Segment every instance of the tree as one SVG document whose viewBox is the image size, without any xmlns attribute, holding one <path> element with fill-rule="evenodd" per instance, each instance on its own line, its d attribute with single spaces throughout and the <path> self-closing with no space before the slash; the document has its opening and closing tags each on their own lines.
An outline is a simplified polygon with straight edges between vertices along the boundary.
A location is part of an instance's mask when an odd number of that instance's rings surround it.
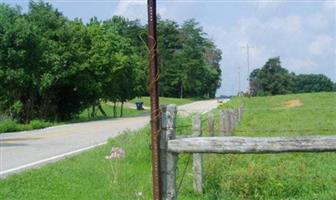
<svg viewBox="0 0 336 200">
<path fill-rule="evenodd" d="M 316 92 L 329 91 L 333 91 L 333 82 L 326 76 L 322 74 L 301 74 L 297 76 L 293 73 L 290 73 L 285 69 L 281 67 L 281 63 L 279 57 L 274 58 L 270 58 L 262 68 L 253 70 L 250 75 L 250 92 L 252 96 L 259 95 L 271 95 L 293 93 Z"/>
<path fill-rule="evenodd" d="M 130 40 L 118 34 L 118 24 L 113 21 L 108 21 L 100 22 L 92 21 L 88 28 L 91 36 L 91 43 L 92 47 L 90 51 L 90 59 L 89 66 L 93 69 L 96 80 L 99 84 L 99 92 L 100 99 L 97 99 L 93 106 L 98 105 L 100 100 L 106 101 L 110 101 L 114 103 L 114 116 L 116 116 L 116 103 L 119 102 L 123 103 L 135 97 L 136 93 L 134 90 L 135 80 L 135 70 L 137 62 L 136 63 L 137 58 L 134 54 L 134 50 L 130 44 Z M 122 107 L 121 109 L 121 116 L 122 114 Z"/>
<path fill-rule="evenodd" d="M 262 90 L 261 85 L 258 78 L 258 75 L 260 71 L 260 69 L 256 68 L 258 69 L 254 69 L 250 74 L 249 81 L 250 79 L 250 95 L 255 96 L 262 93 Z"/>
<path fill-rule="evenodd" d="M 297 76 L 295 82 L 295 92 L 299 93 L 316 92 L 320 92 L 324 91 L 328 92 L 333 90 L 333 82 L 326 76 L 322 74 L 301 74 Z"/>
<path fill-rule="evenodd" d="M 184 73 L 181 67 L 181 60 L 179 56 L 181 53 L 182 45 L 180 36 L 181 32 L 180 31 L 179 26 L 176 22 L 168 20 L 158 20 L 158 58 L 160 77 L 160 96 L 167 96 L 178 97 L 180 92 L 181 82 L 182 77 Z"/>
<path fill-rule="evenodd" d="M 104 21 L 100 21 L 96 18 L 92 18 L 89 24 L 85 24 L 79 19 L 70 20 L 48 3 L 30 1 L 28 11 L 22 14 L 19 8 L 13 8 L 4 4 L 0 4 L 0 78 L 2 82 L 0 86 L 0 111 L 11 116 L 18 121 L 27 123 L 35 118 L 49 120 L 68 120 L 78 115 L 82 110 L 92 107 L 92 113 L 94 117 L 97 107 L 104 115 L 104 111 L 100 105 L 102 101 L 121 102 L 122 104 L 126 101 L 135 97 L 148 94 L 148 60 L 147 55 L 149 50 L 146 45 L 147 29 L 139 20 L 129 20 L 123 17 L 116 16 Z M 216 90 L 219 86 L 221 71 L 219 65 L 221 58 L 221 52 L 212 41 L 207 38 L 200 25 L 194 20 L 188 20 L 181 26 L 172 20 L 158 20 L 158 31 L 159 35 L 158 44 L 161 95 L 176 97 L 214 97 Z"/>
<path fill-rule="evenodd" d="M 253 90 L 249 93 L 260 95 L 272 95 L 285 94 L 292 93 L 294 85 L 295 76 L 293 73 L 289 73 L 287 69 L 282 68 L 279 56 L 274 58 L 270 58 L 260 70 L 254 70 L 250 76 L 251 80 L 250 85 Z"/>
<path fill-rule="evenodd" d="M 19 8 L 12 8 L 1 3 L 0 8 L 0 40 L 1 38 L 0 47 L 0 78 L 2 81 L 0 88 L 0 103 L 1 110 L 22 122 L 28 121 L 35 115 L 34 107 L 34 103 L 36 100 L 37 91 L 34 79 L 30 74 L 37 70 L 36 65 L 38 64 L 39 52 L 39 36 L 35 33 L 36 28 L 27 21 L 21 14 Z"/>
<path fill-rule="evenodd" d="M 35 83 L 38 88 L 39 93 L 36 107 L 39 111 L 38 117 L 43 119 L 60 120 L 70 119 L 84 109 L 92 97 L 87 93 L 88 89 L 87 80 L 83 79 L 83 75 L 82 71 L 85 70 L 88 58 L 86 53 L 89 46 L 89 39 L 86 32 L 85 27 L 80 21 L 71 22 L 57 10 L 53 8 L 50 4 L 41 2 L 30 2 L 30 9 L 26 17 L 30 24 L 36 27 L 35 33 L 39 36 L 40 58 L 37 59 L 39 64 L 35 65 L 36 70 L 30 74 L 32 78 L 36 79 Z"/>
</svg>

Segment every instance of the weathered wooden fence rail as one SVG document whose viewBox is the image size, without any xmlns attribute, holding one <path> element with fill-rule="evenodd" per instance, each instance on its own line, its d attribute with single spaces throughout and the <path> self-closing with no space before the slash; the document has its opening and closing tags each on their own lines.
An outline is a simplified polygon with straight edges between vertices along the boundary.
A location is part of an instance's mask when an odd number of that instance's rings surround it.
<svg viewBox="0 0 336 200">
<path fill-rule="evenodd" d="M 178 153 L 219 153 L 223 154 L 228 153 L 275 153 L 298 152 L 321 152 L 336 151 L 336 136 L 311 136 L 309 137 L 206 137 L 184 138 L 172 140 L 168 140 L 168 151 Z"/>
<path fill-rule="evenodd" d="M 221 137 L 202 137 L 202 127 L 200 115 L 193 116 L 192 132 L 192 136 L 180 137 L 176 138 L 176 106 L 170 105 L 161 107 L 161 134 L 160 149 L 161 159 L 162 195 L 162 199 L 167 200 L 173 200 L 177 198 L 176 177 L 177 159 L 179 153 L 193 153 L 193 187 L 195 192 L 199 193 L 203 193 L 203 153 L 235 154 L 274 153 L 297 152 L 332 152 L 336 151 L 336 136 L 318 136 L 296 137 L 238 137 L 232 136 L 235 128 L 244 115 L 244 107 L 240 107 L 236 109 L 220 110 L 220 133 Z M 209 136 L 214 136 L 214 114 L 208 114 L 208 126 Z"/>
</svg>

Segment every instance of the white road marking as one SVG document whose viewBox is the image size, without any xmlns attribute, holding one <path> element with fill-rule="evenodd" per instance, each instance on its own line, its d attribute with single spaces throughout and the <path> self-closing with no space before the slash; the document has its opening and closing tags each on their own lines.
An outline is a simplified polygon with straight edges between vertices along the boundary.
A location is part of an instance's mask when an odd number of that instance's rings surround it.
<svg viewBox="0 0 336 200">
<path fill-rule="evenodd" d="M 51 161 L 60 159 L 65 157 L 68 156 L 75 154 L 91 149 L 102 145 L 107 144 L 107 142 L 104 142 L 97 144 L 86 147 L 69 152 L 58 155 L 37 161 L 17 167 L 3 171 L 0 172 L 0 177 L 3 178 L 7 173 L 11 173 L 15 172 L 31 167 L 44 163 L 49 162 Z"/>
</svg>

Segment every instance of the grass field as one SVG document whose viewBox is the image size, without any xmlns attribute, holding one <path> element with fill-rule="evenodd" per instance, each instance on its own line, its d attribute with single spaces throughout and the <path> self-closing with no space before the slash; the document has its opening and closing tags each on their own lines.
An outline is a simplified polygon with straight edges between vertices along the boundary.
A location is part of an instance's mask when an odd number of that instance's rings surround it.
<svg viewBox="0 0 336 200">
<path fill-rule="evenodd" d="M 33 169 L 0 181 L 0 199 L 110 199 L 151 199 L 151 176 L 149 138 L 149 130 L 147 128 L 137 132 L 127 133 L 111 141 L 106 145 L 65 160 L 47 166 L 40 169 Z M 185 154 L 181 155 L 178 164 L 178 176 L 179 194 L 178 199 L 206 199 L 210 200 L 219 199 L 229 200 L 234 199 L 256 199 L 260 200 L 267 199 L 277 200 L 288 199 L 303 200 L 317 199 L 327 200 L 336 199 L 336 153 L 288 153 L 284 154 L 246 155 L 205 155 L 205 193 L 201 195 L 194 194 L 192 190 L 192 180 L 190 155 Z M 246 114 L 236 130 L 236 135 L 255 136 L 322 135 L 336 135 L 336 113 L 334 108 L 336 101 L 336 93 L 320 93 L 316 94 L 305 94 L 245 99 Z M 103 159 L 109 152 L 112 146 L 125 148 L 126 154 L 126 159 L 110 161 Z M 177 128 L 178 134 L 191 134 L 190 118 L 177 120 Z M 236 106 L 237 102 L 230 102 L 229 105 Z M 206 130 L 206 120 L 202 129 Z M 183 173 L 186 168 L 186 172 L 182 182 Z M 218 122 L 215 127 L 218 131 Z"/>
<path fill-rule="evenodd" d="M 51 122 L 40 120 L 34 120 L 27 124 L 21 124 L 9 119 L 4 120 L 0 120 L 0 133 L 20 131 L 39 129 L 66 123 L 82 122 L 100 120 L 110 118 L 112 118 L 113 114 L 113 106 L 110 104 L 102 103 L 102 107 L 106 113 L 107 117 L 103 116 L 103 114 L 97 109 L 97 116 L 93 118 L 88 115 L 91 113 L 90 109 L 86 109 L 82 112 L 76 118 L 69 121 L 63 122 Z M 171 98 L 162 97 L 161 96 L 160 101 L 161 104 L 173 104 L 180 105 L 190 103 L 194 101 L 190 99 Z M 142 115 L 149 112 L 145 110 L 137 110 L 133 108 L 129 108 L 126 106 L 124 106 L 123 113 L 123 117 L 130 117 Z M 150 101 L 149 97 L 141 97 L 140 99 L 138 98 L 131 100 L 130 103 L 134 103 L 137 101 L 143 101 L 145 106 L 149 106 L 149 101 Z M 117 117 L 121 116 L 120 115 L 120 103 L 117 104 Z"/>
</svg>

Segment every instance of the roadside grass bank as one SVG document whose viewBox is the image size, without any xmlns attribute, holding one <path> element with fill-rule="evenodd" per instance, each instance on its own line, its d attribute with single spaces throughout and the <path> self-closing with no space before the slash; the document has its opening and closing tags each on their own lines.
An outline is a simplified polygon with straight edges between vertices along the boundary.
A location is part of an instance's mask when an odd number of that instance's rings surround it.
<svg viewBox="0 0 336 200">
<path fill-rule="evenodd" d="M 106 112 L 107 116 L 105 116 L 97 109 L 95 117 L 91 117 L 91 109 L 86 109 L 79 114 L 78 116 L 71 120 L 62 122 L 52 122 L 41 120 L 35 119 L 37 120 L 33 120 L 28 124 L 22 124 L 10 119 L 0 119 L 0 133 L 23 131 L 38 129 L 46 128 L 52 126 L 63 124 L 83 122 L 101 120 L 113 118 L 113 105 L 106 103 L 102 103 L 101 105 L 104 111 Z M 172 98 L 160 97 L 161 104 L 173 104 L 180 105 L 187 104 L 193 102 L 193 100 L 189 99 Z M 137 110 L 134 108 L 130 108 L 124 105 L 123 110 L 123 117 L 133 117 L 146 114 L 150 111 L 147 110 Z M 116 117 L 120 117 L 121 109 L 120 111 L 121 106 L 120 103 L 117 103 L 116 110 Z M 149 101 L 150 101 L 149 97 L 142 97 L 141 99 L 144 103 L 145 106 L 149 106 Z M 134 99 L 128 102 L 133 104 L 140 99 Z"/>
<path fill-rule="evenodd" d="M 50 164 L 40 169 L 34 169 L 12 176 L 0 181 L 0 199 L 119 199 L 151 199 L 151 161 L 149 129 L 146 128 L 135 132 L 128 132 L 112 140 L 108 144 L 56 163 Z M 270 199 L 275 200 L 290 199 L 301 200 L 320 199 L 325 200 L 336 199 L 336 153 L 284 153 L 286 154 L 242 155 L 228 154 L 224 155 L 204 154 L 204 182 L 205 192 L 201 195 L 194 193 L 192 187 L 192 161 L 189 154 L 180 154 L 178 164 L 178 182 L 179 194 L 178 199 L 189 200 L 197 199 L 220 200 Z M 236 129 L 236 135 L 253 136 L 280 136 L 303 135 L 334 135 L 336 128 L 336 118 L 335 107 L 336 93 L 317 93 L 315 94 L 304 94 L 269 97 L 261 97 L 245 99 L 245 114 L 243 119 Z M 183 135 L 191 134 L 191 118 L 177 118 L 177 135 Z M 126 158 L 119 160 L 104 160 L 113 147 L 122 147 L 126 153 Z M 201 117 L 205 137 L 207 128 L 206 115 Z M 218 109 L 215 113 L 216 120 L 215 127 L 217 133 L 219 132 Z M 294 100 L 299 100 L 302 104 L 288 105 Z M 228 104 L 236 104 L 234 100 Z"/>
<path fill-rule="evenodd" d="M 0 134 L 3 133 L 8 132 L 25 131 L 29 130 L 40 129 L 52 126 L 58 124 L 56 123 L 40 120 L 33 120 L 28 124 L 22 124 L 10 119 L 0 120 Z"/>
</svg>

